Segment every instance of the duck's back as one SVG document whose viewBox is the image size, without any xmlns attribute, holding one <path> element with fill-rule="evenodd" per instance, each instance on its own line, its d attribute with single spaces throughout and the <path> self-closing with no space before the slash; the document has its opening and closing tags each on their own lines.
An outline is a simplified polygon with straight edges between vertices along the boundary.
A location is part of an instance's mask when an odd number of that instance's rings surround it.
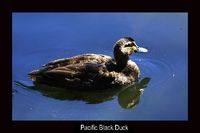
<svg viewBox="0 0 200 133">
<path fill-rule="evenodd" d="M 96 54 L 82 54 L 84 55 L 80 55 L 69 58 L 65 58 L 56 60 L 43 65 L 43 69 L 35 70 L 29 73 L 29 77 L 34 81 L 38 83 L 43 83 L 52 85 L 56 85 L 72 87 L 80 88 L 98 86 L 102 84 L 103 83 L 107 84 L 112 82 L 115 78 L 111 76 L 106 64 L 107 63 L 113 60 L 112 57 L 104 55 Z"/>
</svg>

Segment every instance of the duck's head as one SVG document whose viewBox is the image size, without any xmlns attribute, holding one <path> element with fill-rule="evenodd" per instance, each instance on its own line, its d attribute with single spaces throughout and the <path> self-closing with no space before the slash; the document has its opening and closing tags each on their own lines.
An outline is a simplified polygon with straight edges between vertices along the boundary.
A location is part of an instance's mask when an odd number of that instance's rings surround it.
<svg viewBox="0 0 200 133">
<path fill-rule="evenodd" d="M 114 53 L 119 53 L 123 55 L 128 55 L 128 56 L 134 53 L 135 52 L 148 52 L 148 50 L 144 48 L 138 46 L 133 38 L 129 37 L 125 37 L 120 39 L 116 42 L 116 43 L 114 47 Z"/>
<path fill-rule="evenodd" d="M 133 38 L 129 37 L 125 37 L 120 39 L 119 39 L 114 46 L 114 55 L 116 62 L 120 69 L 121 69 L 126 66 L 128 60 L 130 55 L 136 52 L 148 52 L 148 50 L 144 48 L 138 46 Z"/>
</svg>

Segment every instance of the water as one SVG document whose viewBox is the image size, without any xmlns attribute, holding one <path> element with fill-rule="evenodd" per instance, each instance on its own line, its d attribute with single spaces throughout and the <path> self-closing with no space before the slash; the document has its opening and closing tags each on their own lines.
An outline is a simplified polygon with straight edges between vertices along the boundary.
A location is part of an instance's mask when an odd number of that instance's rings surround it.
<svg viewBox="0 0 200 133">
<path fill-rule="evenodd" d="M 15 120 L 187 120 L 188 118 L 188 37 L 188 13 L 13 13 L 12 33 L 13 63 L 12 71 L 13 89 L 12 119 Z M 61 58 L 69 57 L 80 54 L 87 53 L 95 53 L 104 54 L 112 56 L 112 51 L 113 45 L 120 37 L 129 36 L 134 38 L 138 45 L 148 49 L 148 53 L 138 54 L 134 54 L 131 58 L 139 65 L 141 72 L 141 80 L 145 78 L 151 78 L 143 92 L 139 92 L 135 89 L 126 89 L 122 92 L 114 93 L 102 101 L 100 97 L 92 104 L 83 98 L 76 96 L 70 99 L 68 95 L 56 96 L 57 92 L 53 92 L 50 94 L 46 91 L 29 89 L 13 82 L 16 81 L 27 86 L 32 86 L 33 84 L 27 77 L 27 73 L 50 61 Z M 129 96 L 136 99 L 137 104 L 129 108 L 125 108 L 123 98 Z M 65 94 L 71 94 L 69 91 Z M 74 95 L 78 95 L 77 91 Z M 102 96 L 100 93 L 98 96 Z"/>
</svg>

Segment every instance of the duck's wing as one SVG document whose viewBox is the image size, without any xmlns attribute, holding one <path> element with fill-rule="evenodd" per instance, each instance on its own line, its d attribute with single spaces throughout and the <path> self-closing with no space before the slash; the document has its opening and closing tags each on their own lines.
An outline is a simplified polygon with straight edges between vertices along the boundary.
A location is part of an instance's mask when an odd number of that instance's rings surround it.
<svg viewBox="0 0 200 133">
<path fill-rule="evenodd" d="M 112 57 L 104 55 L 96 54 L 82 54 L 84 55 L 80 55 L 69 58 L 65 58 L 52 61 L 44 65 L 43 64 L 43 68 L 36 70 L 31 71 L 28 75 L 33 80 L 37 77 L 49 72 L 55 73 L 64 74 L 65 71 L 66 75 L 68 75 L 67 71 L 68 72 L 71 73 L 72 71 L 72 69 L 78 68 L 80 69 L 76 69 L 76 73 L 78 73 L 78 71 L 82 71 L 83 73 L 83 68 L 87 68 L 87 66 L 94 66 L 95 62 L 97 64 L 105 63 L 113 59 L 112 58 Z"/>
<path fill-rule="evenodd" d="M 98 54 L 81 54 L 83 55 L 74 56 L 70 58 L 64 58 L 52 61 L 48 63 L 43 65 L 43 67 L 48 67 L 50 66 L 54 68 L 59 67 L 60 67 L 72 64 L 85 63 L 93 62 L 100 63 L 106 62 L 113 59 L 112 58 L 112 57 L 104 55 Z"/>
<path fill-rule="evenodd" d="M 56 85 L 64 85 L 81 88 L 87 86 L 92 86 L 98 84 L 106 83 L 110 83 L 116 78 L 109 75 L 109 70 L 108 72 L 105 63 L 101 63 L 91 62 L 89 63 L 80 63 L 68 65 L 61 67 L 54 68 L 49 70 L 40 70 L 34 74 L 32 73 L 30 76 L 32 80 L 40 83 L 44 83 Z"/>
<path fill-rule="evenodd" d="M 91 62 L 89 63 L 79 63 L 67 65 L 60 67 L 54 68 L 43 73 L 43 75 L 48 76 L 46 77 L 57 78 L 66 78 L 71 79 L 78 78 L 83 79 L 90 78 L 92 78 L 88 76 L 92 74 L 95 75 L 93 74 L 98 74 L 100 70 L 104 68 L 104 65 L 100 63 Z"/>
</svg>

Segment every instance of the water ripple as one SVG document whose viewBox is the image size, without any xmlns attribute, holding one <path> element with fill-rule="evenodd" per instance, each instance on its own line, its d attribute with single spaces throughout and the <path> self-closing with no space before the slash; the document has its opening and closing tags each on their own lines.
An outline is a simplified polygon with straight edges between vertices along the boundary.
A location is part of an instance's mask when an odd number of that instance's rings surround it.
<svg viewBox="0 0 200 133">
<path fill-rule="evenodd" d="M 137 63 L 140 68 L 141 72 L 141 77 L 146 76 L 150 77 L 152 79 L 151 82 L 150 86 L 155 87 L 161 86 L 162 85 L 166 83 L 170 80 L 174 78 L 175 76 L 174 69 L 173 65 L 167 63 L 167 62 L 160 59 L 156 59 L 152 58 L 151 59 L 147 58 L 136 58 L 134 61 Z"/>
</svg>

